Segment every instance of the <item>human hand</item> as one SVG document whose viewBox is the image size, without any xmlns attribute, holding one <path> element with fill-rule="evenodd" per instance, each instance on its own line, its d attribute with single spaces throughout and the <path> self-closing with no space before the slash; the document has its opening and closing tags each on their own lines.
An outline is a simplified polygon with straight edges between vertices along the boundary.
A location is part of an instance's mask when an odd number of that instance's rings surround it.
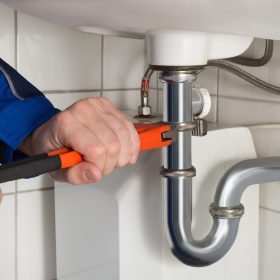
<svg viewBox="0 0 280 280">
<path fill-rule="evenodd" d="M 34 131 L 30 136 L 25 139 L 19 149 L 29 155 L 33 155 L 51 151 L 64 147 L 70 148 L 82 154 L 84 161 L 77 165 L 68 169 L 54 172 L 51 175 L 55 180 L 68 182 L 72 184 L 78 184 L 93 183 L 99 181 L 104 175 L 108 175 L 117 167 L 122 167 L 129 163 L 133 164 L 137 161 L 140 146 L 139 137 L 134 127 L 118 109 L 108 100 L 104 98 L 89 98 L 78 101 L 64 111 L 59 113 Z"/>
</svg>

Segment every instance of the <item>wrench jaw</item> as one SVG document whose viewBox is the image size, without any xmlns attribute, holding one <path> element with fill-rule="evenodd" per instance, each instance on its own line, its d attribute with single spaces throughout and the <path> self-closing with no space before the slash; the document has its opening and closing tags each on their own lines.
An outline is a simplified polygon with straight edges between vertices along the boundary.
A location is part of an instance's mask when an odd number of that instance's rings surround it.
<svg viewBox="0 0 280 280">
<path fill-rule="evenodd" d="M 171 143 L 176 142 L 177 140 L 177 136 L 178 134 L 176 130 L 171 130 L 169 131 L 163 132 L 162 135 L 162 140 L 163 142 L 167 141 L 171 141 Z"/>
</svg>

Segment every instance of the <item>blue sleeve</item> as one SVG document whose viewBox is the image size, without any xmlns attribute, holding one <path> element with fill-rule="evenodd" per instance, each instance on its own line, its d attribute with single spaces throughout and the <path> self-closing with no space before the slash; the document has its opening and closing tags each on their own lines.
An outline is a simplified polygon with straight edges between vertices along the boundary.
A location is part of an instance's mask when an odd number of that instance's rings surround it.
<svg viewBox="0 0 280 280">
<path fill-rule="evenodd" d="M 22 141 L 38 127 L 59 112 L 38 89 L 25 79 L 15 70 L 1 59 L 0 60 L 0 162 L 6 163 L 23 156 L 17 149 L 20 145 Z"/>
</svg>

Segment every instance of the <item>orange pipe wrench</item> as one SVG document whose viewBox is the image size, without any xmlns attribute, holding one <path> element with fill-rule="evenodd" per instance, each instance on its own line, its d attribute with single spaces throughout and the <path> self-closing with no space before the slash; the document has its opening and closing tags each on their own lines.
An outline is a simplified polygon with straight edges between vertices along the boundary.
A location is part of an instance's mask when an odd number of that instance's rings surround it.
<svg viewBox="0 0 280 280">
<path fill-rule="evenodd" d="M 74 166 L 83 161 L 82 155 L 77 152 L 67 148 L 62 148 L 51 152 L 33 156 L 28 158 L 0 166 L 0 183 L 16 180 L 22 178 L 34 177 L 39 175 Z M 153 124 L 135 124 L 135 127 L 139 135 L 140 141 L 140 151 L 156 149 L 170 145 L 176 138 L 169 124 L 157 123 Z"/>
</svg>

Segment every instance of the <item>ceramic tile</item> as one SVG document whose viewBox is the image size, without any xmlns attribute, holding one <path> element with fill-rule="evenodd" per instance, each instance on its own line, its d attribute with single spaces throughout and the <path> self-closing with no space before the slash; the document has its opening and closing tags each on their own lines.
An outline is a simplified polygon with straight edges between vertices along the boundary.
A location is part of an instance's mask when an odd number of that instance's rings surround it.
<svg viewBox="0 0 280 280">
<path fill-rule="evenodd" d="M 0 4 L 0 57 L 12 66 L 15 67 L 15 21 L 14 17 L 15 15 L 14 10 L 13 10 L 6 6 L 2 4 Z"/>
<path fill-rule="evenodd" d="M 1 225 L 0 238 L 1 242 L 0 261 L 1 265 L 0 274 L 0 279 L 11 280 L 15 279 L 15 199 L 14 195 L 3 196 L 3 200 L 0 206 L 0 215 Z"/>
<path fill-rule="evenodd" d="M 262 102 L 254 100 L 226 97 L 219 97 L 218 108 L 218 117 L 219 123 L 227 124 L 232 125 L 250 125 L 270 123 L 279 123 L 280 119 L 280 114 L 279 107 L 280 103 L 272 102 Z"/>
<path fill-rule="evenodd" d="M 101 36 L 98 35 L 88 34 L 61 27 L 50 23 L 45 22 L 23 14 L 18 14 L 18 56 L 19 71 L 28 79 L 41 90 L 100 89 L 101 85 Z"/>
<path fill-rule="evenodd" d="M 280 214 L 270 211 L 264 209 L 260 209 L 260 244 L 259 263 L 260 267 L 259 272 L 259 280 L 279 280 L 279 258 L 280 244 L 279 240 L 280 230 Z"/>
<path fill-rule="evenodd" d="M 211 96 L 211 108 L 209 113 L 205 118 L 208 122 L 212 122 L 212 123 L 217 121 L 217 96 Z"/>
<path fill-rule="evenodd" d="M 157 106 L 158 110 L 158 113 L 163 114 L 163 90 L 160 90 L 159 88 L 158 93 L 158 108 Z"/>
<path fill-rule="evenodd" d="M 100 92 L 76 92 L 72 93 L 47 93 L 46 96 L 52 103 L 55 107 L 61 110 L 63 110 L 65 109 L 77 101 L 84 98 L 95 97 L 96 97 L 100 96 Z"/>
<path fill-rule="evenodd" d="M 156 71 L 154 71 L 150 80 L 150 88 L 153 89 L 162 88 L 162 87 L 161 83 L 162 84 L 159 80 L 159 73 Z"/>
<path fill-rule="evenodd" d="M 217 95 L 218 87 L 218 70 L 215 68 L 211 68 L 203 71 L 198 75 L 197 79 L 194 83 L 196 87 L 200 87 L 205 88 L 209 91 L 211 95 Z"/>
<path fill-rule="evenodd" d="M 43 279 L 56 279 L 56 264 L 55 241 L 55 231 L 54 208 L 54 193 L 51 189 L 50 191 L 41 191 L 18 194 L 18 208 L 17 212 L 18 218 L 18 235 L 17 239 L 18 245 L 18 255 L 17 259 L 18 265 L 18 280 Z"/>
<path fill-rule="evenodd" d="M 13 193 L 15 192 L 15 188 L 16 184 L 15 181 L 10 181 L 12 182 L 1 183 L 0 186 L 1 189 L 4 194 Z"/>
<path fill-rule="evenodd" d="M 17 187 L 18 191 L 37 190 L 52 187 L 54 186 L 54 182 L 52 178 L 47 174 L 33 178 L 27 179 L 23 179 L 17 180 Z"/>
<path fill-rule="evenodd" d="M 144 41 L 136 39 L 130 39 L 115 37 L 107 37 L 107 35 L 104 39 L 104 74 L 103 72 L 104 80 L 104 89 L 117 89 L 136 88 L 140 88 L 141 84 L 141 80 L 145 70 L 144 45 Z"/>
</svg>

